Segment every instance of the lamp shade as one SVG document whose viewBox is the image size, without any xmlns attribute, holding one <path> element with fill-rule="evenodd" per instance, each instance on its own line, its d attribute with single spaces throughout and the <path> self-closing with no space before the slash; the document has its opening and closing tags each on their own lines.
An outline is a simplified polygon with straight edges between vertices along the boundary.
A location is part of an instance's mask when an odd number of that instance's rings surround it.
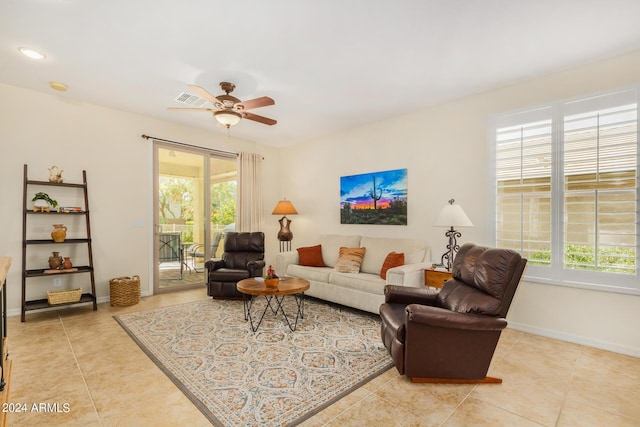
<svg viewBox="0 0 640 427">
<path fill-rule="evenodd" d="M 297 215 L 298 213 L 297 211 L 291 202 L 285 199 L 280 201 L 279 201 L 272 213 L 272 215 Z"/>
<path fill-rule="evenodd" d="M 451 227 L 473 227 L 472 223 L 460 205 L 454 204 L 454 200 L 452 198 L 448 204 L 443 207 L 434 225 L 434 226 Z"/>
<path fill-rule="evenodd" d="M 240 121 L 242 116 L 238 113 L 234 111 L 222 110 L 221 111 L 217 111 L 213 113 L 216 120 L 221 124 L 227 127 L 236 125 Z"/>
</svg>

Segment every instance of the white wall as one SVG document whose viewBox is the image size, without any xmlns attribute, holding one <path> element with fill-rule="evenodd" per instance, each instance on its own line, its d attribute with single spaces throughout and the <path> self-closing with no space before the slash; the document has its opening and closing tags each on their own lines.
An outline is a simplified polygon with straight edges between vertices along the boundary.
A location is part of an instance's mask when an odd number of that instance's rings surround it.
<svg viewBox="0 0 640 427">
<path fill-rule="evenodd" d="M 0 241 L 0 255 L 12 257 L 12 265 L 8 277 L 8 307 L 10 314 L 19 314 L 21 297 L 22 202 L 23 164 L 29 165 L 29 179 L 48 180 L 48 167 L 55 165 L 64 170 L 63 177 L 66 182 L 82 182 L 82 170 L 87 170 L 96 284 L 99 301 L 104 301 L 109 295 L 108 279 L 121 276 L 140 275 L 143 294 L 152 294 L 152 281 L 150 267 L 152 263 L 152 179 L 151 142 L 140 138 L 145 134 L 205 147 L 235 152 L 246 151 L 261 153 L 265 157 L 264 165 L 265 217 L 265 231 L 267 235 L 267 257 L 272 258 L 278 247 L 276 225 L 271 224 L 271 211 L 280 197 L 278 179 L 273 165 L 278 164 L 279 150 L 252 142 L 230 138 L 223 134 L 171 124 L 144 116 L 73 101 L 60 97 L 0 84 L 0 201 L 0 221 L 3 231 Z M 43 250 L 43 266 L 50 254 Z"/>
<path fill-rule="evenodd" d="M 491 169 L 487 126 L 491 115 L 539 105 L 543 103 L 613 89 L 640 82 L 640 51 L 631 54 L 536 79 L 352 130 L 328 136 L 286 149 L 281 154 L 282 162 L 289 165 L 281 179 L 284 190 L 299 212 L 292 226 L 295 236 L 293 243 L 295 247 L 316 243 L 318 233 L 356 234 L 409 237 L 425 240 L 431 248 L 434 261 L 445 251 L 444 229 L 431 226 L 446 200 L 453 198 L 462 205 L 475 227 L 462 230 L 462 242 L 489 243 L 490 204 L 489 179 Z M 529 283 L 522 283 L 512 306 L 509 319 L 512 327 L 626 353 L 640 356 L 640 334 L 636 326 L 640 323 L 640 296 L 635 296 Z M 343 225 L 339 223 L 339 176 L 393 169 L 408 168 L 408 226 Z"/>
</svg>

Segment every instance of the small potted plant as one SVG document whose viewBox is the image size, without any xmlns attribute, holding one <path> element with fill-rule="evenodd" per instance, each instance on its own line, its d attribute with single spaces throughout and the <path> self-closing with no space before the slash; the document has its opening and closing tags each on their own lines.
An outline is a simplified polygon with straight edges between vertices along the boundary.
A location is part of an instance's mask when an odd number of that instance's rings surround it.
<svg viewBox="0 0 640 427">
<path fill-rule="evenodd" d="M 267 269 L 267 273 L 265 277 L 264 278 L 265 285 L 268 287 L 277 287 L 279 282 L 279 279 L 275 272 L 275 271 L 271 265 L 269 265 Z"/>
<path fill-rule="evenodd" d="M 42 211 L 45 212 L 49 212 L 51 207 L 55 208 L 58 204 L 58 202 L 50 197 L 47 193 L 39 192 L 35 194 L 32 200 L 34 202 L 33 209 L 34 212 Z"/>
</svg>

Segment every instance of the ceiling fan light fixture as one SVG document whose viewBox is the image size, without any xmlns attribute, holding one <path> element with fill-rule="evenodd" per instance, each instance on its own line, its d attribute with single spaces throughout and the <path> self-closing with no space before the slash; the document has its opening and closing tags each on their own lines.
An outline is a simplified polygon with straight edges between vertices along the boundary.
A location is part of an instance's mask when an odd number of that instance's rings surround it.
<svg viewBox="0 0 640 427">
<path fill-rule="evenodd" d="M 34 49 L 26 47 L 20 47 L 19 46 L 18 51 L 24 55 L 32 59 L 38 59 L 38 60 L 47 58 L 45 57 L 47 56 L 43 53 Z"/>
<path fill-rule="evenodd" d="M 217 111 L 213 113 L 214 118 L 222 125 L 228 128 L 237 124 L 238 124 L 242 117 L 240 114 L 234 111 L 224 110 L 220 110 L 222 111 Z"/>
<path fill-rule="evenodd" d="M 222 81 L 221 86 L 226 93 L 222 95 L 214 96 L 202 87 L 195 85 L 188 85 L 189 91 L 206 100 L 212 104 L 213 108 L 205 108 L 200 106 L 195 108 L 168 108 L 171 110 L 194 111 L 202 111 L 211 112 L 218 124 L 225 127 L 229 130 L 231 126 L 235 126 L 243 119 L 271 126 L 277 124 L 276 120 L 272 119 L 248 112 L 248 110 L 274 105 L 275 101 L 271 97 L 264 96 L 253 99 L 242 101 L 229 94 L 236 86 L 231 83 Z M 184 94 L 175 99 L 177 101 L 184 102 L 184 98 L 188 98 L 195 95 Z"/>
</svg>

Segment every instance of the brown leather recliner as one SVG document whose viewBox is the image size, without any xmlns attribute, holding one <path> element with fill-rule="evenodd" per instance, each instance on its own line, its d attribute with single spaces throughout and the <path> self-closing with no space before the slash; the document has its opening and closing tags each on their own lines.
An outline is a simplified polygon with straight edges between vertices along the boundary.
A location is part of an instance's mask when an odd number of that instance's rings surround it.
<svg viewBox="0 0 640 427">
<path fill-rule="evenodd" d="M 244 296 L 236 289 L 236 282 L 252 277 L 262 276 L 265 264 L 264 257 L 264 232 L 229 232 L 225 234 L 224 250 L 220 260 L 210 260 L 205 263 L 207 283 L 207 294 L 215 298 L 240 299 Z"/>
<path fill-rule="evenodd" d="M 393 359 L 399 373 L 407 375 L 413 382 L 496 383 L 503 382 L 498 378 L 485 377 L 502 330 L 507 326 L 506 315 L 525 268 L 527 261 L 515 251 L 478 246 L 474 244 L 465 244 L 459 250 L 452 266 L 453 278 L 445 283 L 439 293 L 434 294 L 425 289 L 389 285 L 385 287 L 385 302 L 380 308 L 382 341 Z"/>
</svg>

